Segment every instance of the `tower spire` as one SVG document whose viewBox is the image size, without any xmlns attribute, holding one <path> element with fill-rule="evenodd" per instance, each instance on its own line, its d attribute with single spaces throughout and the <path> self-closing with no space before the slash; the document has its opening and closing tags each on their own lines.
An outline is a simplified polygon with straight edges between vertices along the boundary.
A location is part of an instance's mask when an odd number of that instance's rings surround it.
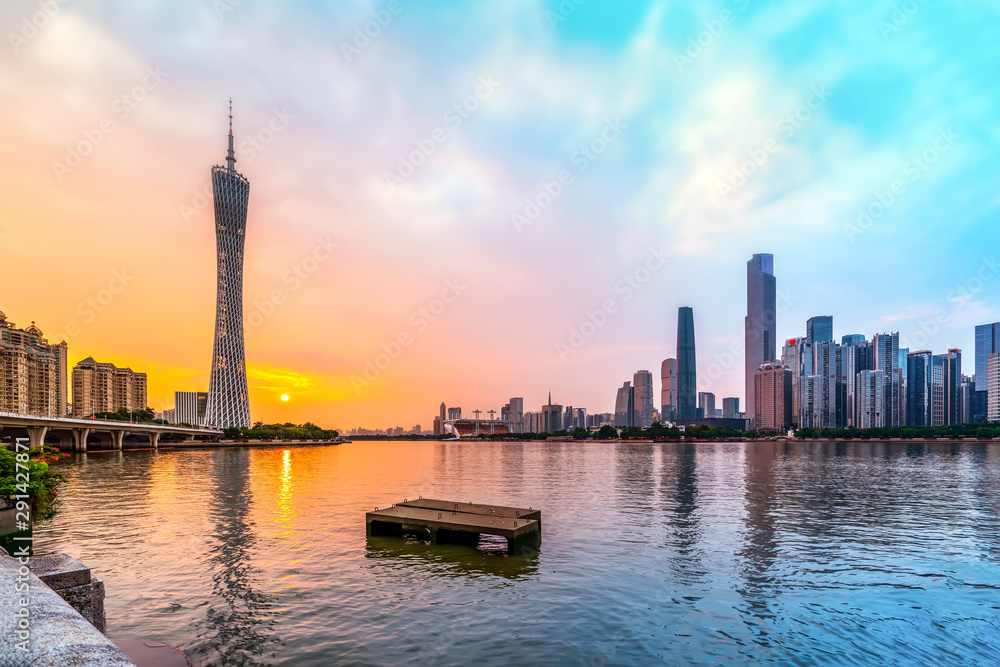
<svg viewBox="0 0 1000 667">
<path fill-rule="evenodd" d="M 229 172 L 235 172 L 235 164 L 236 160 L 234 152 L 233 120 L 232 109 L 232 98 L 229 99 L 229 124 L 228 147 L 227 162 Z"/>
</svg>

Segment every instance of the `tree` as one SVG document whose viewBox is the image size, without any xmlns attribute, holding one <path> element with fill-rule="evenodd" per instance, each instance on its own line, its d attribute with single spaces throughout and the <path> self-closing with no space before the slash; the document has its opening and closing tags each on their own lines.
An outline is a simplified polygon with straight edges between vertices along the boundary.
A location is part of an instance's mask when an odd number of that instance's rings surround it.
<svg viewBox="0 0 1000 667">
<path fill-rule="evenodd" d="M 596 435 L 596 439 L 603 440 L 616 439 L 618 436 L 617 430 L 613 427 L 609 425 L 603 425 L 598 431 Z"/>
</svg>

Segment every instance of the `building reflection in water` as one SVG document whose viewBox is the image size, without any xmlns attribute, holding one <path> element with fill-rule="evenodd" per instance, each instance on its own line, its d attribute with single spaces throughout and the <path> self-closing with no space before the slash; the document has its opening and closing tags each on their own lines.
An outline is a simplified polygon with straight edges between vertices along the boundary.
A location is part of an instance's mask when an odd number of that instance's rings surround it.
<svg viewBox="0 0 1000 667">
<path fill-rule="evenodd" d="M 776 615 L 772 607 L 779 590 L 776 580 L 777 574 L 773 572 L 778 556 L 776 517 L 779 489 L 775 477 L 775 466 L 785 444 L 777 442 L 749 442 L 745 444 L 744 455 L 745 510 L 744 517 L 746 531 L 744 546 L 737 554 L 741 564 L 737 591 L 747 604 L 745 622 L 757 636 L 757 642 L 769 646 L 766 635 L 755 619 L 772 619 Z"/>
<path fill-rule="evenodd" d="M 205 643 L 198 648 L 211 661 L 205 664 L 245 666 L 263 664 L 255 659 L 274 652 L 280 644 L 273 630 L 276 598 L 262 590 L 257 571 L 252 562 L 257 540 L 251 515 L 253 504 L 250 488 L 250 452 L 244 449 L 223 449 L 212 453 L 211 478 L 214 486 L 208 510 L 215 525 L 215 543 L 208 551 L 208 562 L 212 576 L 212 598 L 206 613 Z"/>
<path fill-rule="evenodd" d="M 668 560 L 672 573 L 671 579 L 685 586 L 698 586 L 706 583 L 705 579 L 708 574 L 701 551 L 702 529 L 698 513 L 699 493 L 697 483 L 697 473 L 696 446 L 691 443 L 679 443 L 662 448 L 663 463 L 661 475 L 663 506 L 666 515 L 667 543 L 672 549 Z"/>
</svg>

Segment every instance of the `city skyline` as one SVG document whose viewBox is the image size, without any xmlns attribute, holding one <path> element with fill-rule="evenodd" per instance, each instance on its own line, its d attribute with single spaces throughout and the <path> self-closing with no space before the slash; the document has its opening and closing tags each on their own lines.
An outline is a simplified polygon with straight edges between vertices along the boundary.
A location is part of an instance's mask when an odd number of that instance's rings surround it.
<svg viewBox="0 0 1000 667">
<path fill-rule="evenodd" d="M 67 337 L 70 367 L 88 356 L 148 373 L 151 408 L 170 409 L 175 391 L 205 391 L 209 384 L 208 339 L 215 302 L 211 189 L 203 168 L 216 162 L 226 100 L 232 94 L 241 113 L 234 150 L 256 191 L 249 223 L 245 291 L 248 373 L 253 421 L 369 425 L 428 424 L 434 409 L 412 387 L 451 403 L 498 407 L 513 393 L 541 406 L 547 390 L 597 411 L 612 408 L 608 389 L 637 369 L 655 370 L 671 353 L 676 307 L 690 304 L 698 312 L 698 390 L 746 399 L 742 356 L 731 352 L 744 338 L 743 264 L 756 252 L 779 257 L 777 343 L 806 334 L 800 324 L 819 313 L 833 313 L 842 332 L 900 331 L 901 348 L 964 351 L 970 367 L 975 325 L 1000 320 L 998 266 L 987 248 L 997 205 L 993 164 L 975 146 L 991 144 L 996 107 L 985 71 L 998 49 L 973 29 L 970 49 L 955 54 L 949 40 L 975 19 L 929 5 L 896 27 L 889 8 L 857 8 L 827 22 L 824 6 L 708 4 L 693 8 L 653 2 L 615 10 L 585 4 L 563 17 L 556 2 L 398 12 L 358 54 L 344 55 L 372 8 L 271 10 L 248 2 L 220 14 L 201 5 L 155 3 L 106 11 L 64 4 L 45 26 L 4 52 L 0 68 L 21 93 L 1 110 L 8 163 L 0 221 L 0 251 L 11 277 L 0 308 L 16 323 L 36 322 L 51 344 Z M 262 45 L 291 30 L 302 40 L 284 53 L 225 46 L 225 35 L 237 29 Z M 727 8 L 734 22 L 692 58 L 689 43 Z M 38 4 L 13 1 L 0 9 L 0 20 L 16 35 Z M 452 36 L 459 24 L 485 37 L 474 46 Z M 562 192 L 535 217 L 525 201 L 545 202 L 546 188 Z M 330 77 L 283 76 L 313 62 Z M 198 51 L 176 47 L 187 31 L 202 37 Z M 39 243 L 50 244 L 44 275 L 37 275 Z M 917 261 L 934 239 L 934 271 Z M 146 11 L 174 18 L 151 31 Z M 496 325 L 495 312 L 511 313 L 518 324 Z M 835 28 L 813 41 L 816 21 Z M 782 38 L 769 28 L 784 15 Z"/>
</svg>

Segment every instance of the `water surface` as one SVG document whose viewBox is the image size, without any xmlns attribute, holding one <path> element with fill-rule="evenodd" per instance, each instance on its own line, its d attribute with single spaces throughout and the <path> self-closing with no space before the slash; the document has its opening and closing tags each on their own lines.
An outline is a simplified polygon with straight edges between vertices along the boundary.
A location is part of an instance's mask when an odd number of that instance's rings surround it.
<svg viewBox="0 0 1000 667">
<path fill-rule="evenodd" d="M 980 444 L 784 443 L 712 444 L 359 442 L 331 447 L 112 452 L 76 455 L 58 518 L 36 530 L 36 553 L 63 551 L 85 562 L 106 582 L 108 636 L 148 638 L 182 646 L 200 665 L 602 664 L 885 664 L 996 665 L 1000 651 L 1000 446 Z M 387 537 L 365 539 L 364 511 L 416 496 L 538 507 L 543 509 L 543 547 L 532 556 L 508 557 L 503 543 L 484 541 L 478 549 Z"/>
</svg>

